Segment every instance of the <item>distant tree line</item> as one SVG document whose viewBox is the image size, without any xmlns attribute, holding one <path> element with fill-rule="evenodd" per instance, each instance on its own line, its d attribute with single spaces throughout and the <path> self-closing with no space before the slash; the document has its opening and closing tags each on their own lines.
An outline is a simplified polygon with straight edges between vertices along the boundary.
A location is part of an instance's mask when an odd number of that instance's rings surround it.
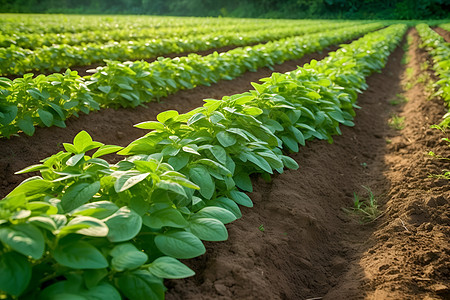
<svg viewBox="0 0 450 300">
<path fill-rule="evenodd" d="M 235 17 L 264 18 L 334 18 L 357 19 L 400 19 L 404 20 L 421 19 L 435 19 L 450 18 L 450 1 L 446 0 L 282 0 L 151 0 L 0 0 L 0 12 L 43 13 L 111 14 L 139 14 L 185 16 L 212 16 Z"/>
</svg>

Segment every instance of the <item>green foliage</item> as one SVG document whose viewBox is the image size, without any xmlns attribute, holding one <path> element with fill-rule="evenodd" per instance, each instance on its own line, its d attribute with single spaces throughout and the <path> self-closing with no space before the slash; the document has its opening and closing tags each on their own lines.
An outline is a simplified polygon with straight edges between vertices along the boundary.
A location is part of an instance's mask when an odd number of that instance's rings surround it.
<svg viewBox="0 0 450 300">
<path fill-rule="evenodd" d="M 251 199 L 237 187 L 252 188 L 248 175 L 282 173 L 285 167 L 298 168 L 297 163 L 285 155 L 294 148 L 294 144 L 317 138 L 332 141 L 332 136 L 340 133 L 339 125 L 352 126 L 356 96 L 365 86 L 364 77 L 382 68 L 388 55 L 399 42 L 406 29 L 405 25 L 396 25 L 367 35 L 333 53 L 321 62 L 314 61 L 292 72 L 284 74 L 275 73 L 249 92 L 225 97 L 221 100 L 207 99 L 204 105 L 185 114 L 172 111 L 161 112 L 157 117 L 158 122 L 148 122 L 137 125 L 151 131 L 118 152 L 126 157 L 114 165 L 101 158 L 104 154 L 116 152 L 121 148 L 96 142 L 85 132 L 78 133 L 72 144 L 64 144 L 64 150 L 44 160 L 40 164 L 26 168 L 22 173 L 40 170 L 40 175 L 26 180 L 0 202 L 0 271 L 9 277 L 0 280 L 0 289 L 4 295 L 12 295 L 32 299 L 74 298 L 143 299 L 164 299 L 164 278 L 182 278 L 193 275 L 193 271 L 177 260 L 196 257 L 205 253 L 204 241 L 225 241 L 228 235 L 225 225 L 241 216 L 239 205 L 253 206 Z M 31 281 L 31 273 L 36 274 L 37 280 Z"/>
<path fill-rule="evenodd" d="M 64 120 L 72 114 L 77 116 L 78 110 L 88 114 L 90 110 L 97 110 L 101 107 L 135 107 L 149 101 L 156 100 L 182 89 L 189 89 L 199 85 L 209 85 L 223 79 L 232 79 L 250 70 L 254 71 L 261 67 L 273 65 L 301 57 L 307 53 L 318 51 L 330 45 L 345 41 L 361 34 L 381 27 L 382 23 L 373 23 L 346 28 L 331 30 L 320 33 L 291 38 L 243 48 L 237 48 L 221 54 L 215 53 L 205 56 L 194 54 L 178 58 L 161 58 L 150 64 L 144 61 L 126 62 L 109 61 L 106 67 L 99 67 L 94 75 L 84 78 L 69 70 L 64 74 L 55 74 L 48 76 L 40 75 L 35 78 L 28 74 L 13 81 L 0 77 L 0 100 L 5 100 L 0 103 L 0 136 L 8 137 L 20 130 L 29 135 L 34 134 L 35 126 L 65 126 Z M 344 24 L 351 25 L 356 23 L 327 24 L 332 28 Z"/>
</svg>

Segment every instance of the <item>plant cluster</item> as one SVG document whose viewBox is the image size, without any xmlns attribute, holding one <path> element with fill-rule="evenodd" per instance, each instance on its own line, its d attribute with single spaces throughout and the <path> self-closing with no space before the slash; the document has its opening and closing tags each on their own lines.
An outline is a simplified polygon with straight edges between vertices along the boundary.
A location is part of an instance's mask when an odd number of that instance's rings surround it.
<svg viewBox="0 0 450 300">
<path fill-rule="evenodd" d="M 269 66 L 289 60 L 302 57 L 306 53 L 319 51 L 330 45 L 345 41 L 382 26 L 382 23 L 374 23 L 281 40 L 251 47 L 238 48 L 222 53 L 215 53 L 205 56 L 191 54 L 187 57 L 161 58 L 152 63 L 141 61 L 120 63 L 115 61 L 108 61 L 107 66 L 97 68 L 97 72 L 90 77 L 83 78 L 68 70 L 64 75 L 56 74 L 48 76 L 40 75 L 34 79 L 28 74 L 13 81 L 6 78 L 0 78 L 0 137 L 7 137 L 21 130 L 31 136 L 34 132 L 34 126 L 65 126 L 64 121 L 67 117 L 80 111 L 87 113 L 100 107 L 134 107 L 173 93 L 181 89 L 188 89 L 200 85 L 209 85 L 223 79 L 232 79 L 249 70 L 254 71 L 263 66 Z"/>
<path fill-rule="evenodd" d="M 314 138 L 332 141 L 332 135 L 340 133 L 339 124 L 352 126 L 357 93 L 366 88 L 365 77 L 383 67 L 388 55 L 399 42 L 406 29 L 405 25 L 395 25 L 377 32 L 371 33 L 331 54 L 320 62 L 314 61 L 292 72 L 284 74 L 275 73 L 261 84 L 253 83 L 254 90 L 241 94 L 225 97 L 221 100 L 207 99 L 203 106 L 184 114 L 171 110 L 160 113 L 155 121 L 143 122 L 135 126 L 152 131 L 123 148 L 94 141 L 84 130 L 75 137 L 72 144 L 66 142 L 62 151 L 20 172 L 40 171 L 41 175 L 25 180 L 0 202 L 0 289 L 7 295 L 22 298 L 49 299 L 78 297 L 84 299 L 106 298 L 111 299 L 164 299 L 163 278 L 181 278 L 193 275 L 193 271 L 177 260 L 191 258 L 204 254 L 205 248 L 202 241 L 222 241 L 227 239 L 226 224 L 241 216 L 239 205 L 252 207 L 252 200 L 243 192 L 252 190 L 250 175 L 256 173 L 268 176 L 285 168 L 297 169 L 297 163 L 285 154 L 290 151 L 299 151 L 299 146 Z M 113 165 L 101 157 L 115 152 L 126 157 L 121 161 Z"/>
<path fill-rule="evenodd" d="M 309 25 L 294 27 L 273 27 L 262 30 L 253 30 L 242 32 L 218 31 L 206 33 L 202 35 L 195 34 L 167 37 L 163 36 L 159 38 L 144 38 L 136 40 L 108 41 L 107 43 L 101 42 L 92 42 L 79 45 L 55 44 L 34 49 L 25 49 L 15 45 L 0 49 L 0 74 L 22 74 L 26 72 L 37 70 L 42 71 L 46 70 L 58 72 L 62 69 L 73 66 L 88 65 L 97 62 L 101 62 L 105 59 L 113 60 L 146 59 L 166 54 L 175 53 L 193 52 L 229 46 L 244 46 L 309 33 L 339 28 L 345 25 L 351 25 L 367 23 L 368 22 L 345 22 L 341 23 L 329 22 L 319 25 L 313 22 Z"/>
<path fill-rule="evenodd" d="M 439 88 L 435 95 L 440 96 L 447 104 L 450 109 L 450 44 L 445 42 L 444 38 L 425 24 L 418 24 L 416 28 L 422 41 L 422 47 L 426 49 L 430 54 L 433 61 L 433 68 L 440 79 L 436 82 Z M 445 115 L 441 125 L 447 127 L 450 125 L 450 112 Z"/>
</svg>

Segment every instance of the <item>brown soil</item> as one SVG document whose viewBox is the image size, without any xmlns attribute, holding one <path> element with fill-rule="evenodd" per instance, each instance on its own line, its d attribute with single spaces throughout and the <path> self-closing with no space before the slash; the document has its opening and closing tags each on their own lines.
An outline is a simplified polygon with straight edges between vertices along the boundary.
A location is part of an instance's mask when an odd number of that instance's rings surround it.
<svg viewBox="0 0 450 300">
<path fill-rule="evenodd" d="M 433 159 L 426 155 L 430 150 L 445 157 L 450 157 L 450 149 L 441 139 L 440 131 L 428 129 L 430 125 L 438 122 L 447 109 L 436 98 L 428 102 L 423 84 L 418 83 L 405 92 L 402 87 L 406 79 L 406 68 L 412 68 L 414 79 L 421 78 L 420 64 L 427 58 L 417 47 L 418 41 L 417 34 L 414 30 L 410 32 L 414 43 L 410 48 L 411 61 L 407 66 L 400 64 L 404 51 L 399 46 L 391 56 L 384 70 L 368 78 L 369 89 L 359 96 L 358 104 L 363 108 L 358 110 L 354 128 L 342 127 L 343 135 L 336 137 L 333 145 L 323 141 L 313 141 L 292 157 L 300 164 L 300 169 L 273 176 L 271 183 L 254 177 L 254 192 L 250 194 L 255 204 L 252 209 L 242 208 L 244 217 L 228 225 L 229 238 L 226 242 L 206 243 L 207 253 L 199 258 L 185 261 L 198 274 L 192 278 L 168 281 L 167 299 L 446 299 L 450 298 L 449 191 L 448 179 L 427 178 L 429 174 L 440 174 L 448 165 L 445 161 Z M 203 98 L 215 98 L 248 90 L 250 82 L 269 75 L 272 71 L 265 69 L 256 73 L 248 73 L 237 80 L 221 82 L 211 87 L 201 87 L 188 91 L 182 91 L 160 103 L 149 104 L 148 108 L 107 110 L 68 121 L 68 129 L 50 128 L 38 129 L 35 136 L 0 140 L 0 171 L 1 195 L 5 194 L 24 177 L 11 173 L 62 149 L 61 143 L 70 141 L 79 130 L 86 129 L 97 140 L 105 143 L 125 145 L 143 134 L 142 130 L 131 128 L 132 124 L 152 119 L 161 111 L 173 108 L 183 112 L 200 105 Z M 366 199 L 367 192 L 363 186 L 369 187 L 375 195 L 382 213 L 376 220 L 362 224 L 356 215 L 343 211 L 353 205 L 353 192 Z M 405 129 L 398 131 L 390 128 L 387 123 L 393 112 L 405 117 Z M 285 63 L 277 71 L 290 71 L 311 57 L 301 61 Z M 398 93 L 410 100 L 401 106 L 392 106 L 389 101 L 399 98 Z"/>
<path fill-rule="evenodd" d="M 450 32 L 442 28 L 438 27 L 434 28 L 433 28 L 436 32 L 442 36 L 447 43 L 450 43 Z"/>
</svg>

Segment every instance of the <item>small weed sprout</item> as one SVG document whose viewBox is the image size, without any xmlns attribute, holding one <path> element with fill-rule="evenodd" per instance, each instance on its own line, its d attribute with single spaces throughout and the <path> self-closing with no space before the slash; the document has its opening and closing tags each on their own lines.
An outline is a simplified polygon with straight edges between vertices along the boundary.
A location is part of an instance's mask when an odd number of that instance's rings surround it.
<svg viewBox="0 0 450 300">
<path fill-rule="evenodd" d="M 381 214 L 380 210 L 378 209 L 378 205 L 374 195 L 370 188 L 366 186 L 361 186 L 368 191 L 368 198 L 364 199 L 360 198 L 356 192 L 353 193 L 354 199 L 353 207 L 349 209 L 345 208 L 343 210 L 348 213 L 359 215 L 361 222 L 366 223 L 373 221 L 378 218 Z"/>
<path fill-rule="evenodd" d="M 401 130 L 406 127 L 405 126 L 404 121 L 405 121 L 405 117 L 401 117 L 396 114 L 392 114 L 390 119 L 389 119 L 388 123 L 390 127 L 396 130 Z"/>
<path fill-rule="evenodd" d="M 262 223 L 258 228 L 262 233 L 263 231 L 264 233 L 265 229 L 263 225 Z"/>
</svg>

